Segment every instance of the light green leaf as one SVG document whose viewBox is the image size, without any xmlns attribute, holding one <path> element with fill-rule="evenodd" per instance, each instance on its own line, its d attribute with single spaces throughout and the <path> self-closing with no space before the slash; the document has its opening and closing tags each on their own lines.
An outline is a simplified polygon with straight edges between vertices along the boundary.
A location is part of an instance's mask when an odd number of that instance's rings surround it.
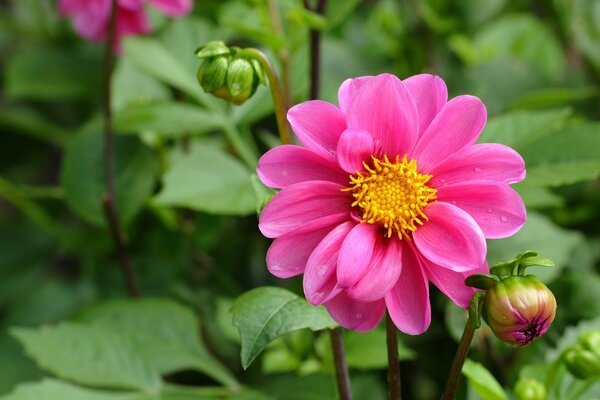
<svg viewBox="0 0 600 400">
<path fill-rule="evenodd" d="M 567 119 L 572 113 L 571 109 L 567 108 L 558 109 L 539 111 L 517 111 L 506 113 L 490 119 L 485 128 L 480 138 L 479 142 L 498 143 L 507 145 L 517 150 L 519 150 L 538 139 L 557 131 L 563 127 Z"/>
<path fill-rule="evenodd" d="M 570 105 L 577 101 L 591 98 L 596 96 L 599 88 L 592 86 L 572 88 L 568 87 L 562 88 L 545 88 L 529 92 L 517 98 L 509 104 L 509 108 L 514 109 L 534 109 L 565 106 Z"/>
<path fill-rule="evenodd" d="M 303 299 L 288 290 L 274 287 L 260 287 L 245 293 L 236 299 L 232 308 L 234 325 L 239 329 L 241 340 L 241 360 L 243 368 L 247 368 L 264 348 L 269 343 L 276 338 L 289 332 L 304 328 L 309 328 L 316 331 L 338 326 L 329 316 L 324 307 L 313 307 Z"/>
<path fill-rule="evenodd" d="M 84 388 L 62 381 L 51 379 L 46 379 L 40 382 L 23 384 L 18 386 L 10 393 L 0 398 L 0 400 L 142 400 L 139 394 L 133 393 L 106 392 L 92 389 Z"/>
<path fill-rule="evenodd" d="M 161 83 L 140 70 L 126 57 L 120 57 L 116 66 L 111 83 L 112 95 L 111 101 L 113 110 L 119 110 L 131 103 L 146 103 L 150 101 L 166 101 L 171 99 L 171 95 L 167 87 Z"/>
<path fill-rule="evenodd" d="M 491 265 L 504 260 L 513 259 L 515 249 L 535 249 L 539 255 L 553 260 L 557 265 L 553 268 L 539 268 L 533 267 L 527 272 L 534 273 L 544 282 L 550 282 L 569 261 L 572 252 L 581 244 L 584 239 L 580 233 L 566 230 L 555 225 L 546 217 L 529 210 L 526 224 L 519 232 L 511 237 L 500 240 L 492 240 L 488 242 L 488 260 Z"/>
<path fill-rule="evenodd" d="M 124 40 L 123 45 L 126 57 L 138 68 L 145 73 L 178 89 L 190 95 L 204 104 L 208 101 L 208 96 L 204 94 L 202 90 L 196 81 L 195 75 L 189 73 L 183 65 L 158 41 L 150 38 L 136 37 L 129 37 Z"/>
<path fill-rule="evenodd" d="M 467 358 L 463 366 L 462 372 L 468 379 L 470 383 L 478 395 L 484 400 L 508 400 L 508 397 L 502 387 L 488 370 L 482 365 Z"/>
<path fill-rule="evenodd" d="M 556 186 L 592 179 L 600 175 L 600 123 L 586 123 L 584 124 L 569 124 L 563 129 L 552 133 L 529 143 L 519 150 L 529 166 L 527 179 L 529 184 Z"/>
<path fill-rule="evenodd" d="M 82 316 L 83 320 L 135 338 L 142 346 L 149 362 L 162 374 L 167 374 L 187 369 L 195 369 L 202 372 L 223 384 L 232 387 L 238 387 L 238 383 L 231 373 L 217 360 L 209 353 L 200 339 L 199 325 L 196 317 L 191 310 L 173 301 L 166 299 L 144 299 L 135 301 L 121 300 L 104 303 L 86 310 Z"/>
<path fill-rule="evenodd" d="M 64 189 L 67 203 L 71 208 L 85 220 L 97 226 L 105 226 L 105 220 L 102 199 L 106 189 L 104 169 L 103 144 L 103 137 L 97 129 L 78 134 L 67 149 L 61 173 L 61 184 Z M 156 164 L 152 154 L 137 138 L 132 137 L 116 136 L 115 141 L 116 207 L 122 223 L 127 224 L 142 208 L 153 190 L 155 183 Z"/>
<path fill-rule="evenodd" d="M 217 147 L 207 144 L 195 143 L 187 154 L 177 150 L 173 155 L 170 168 L 164 176 L 164 185 L 162 190 L 155 199 L 157 205 L 186 207 L 196 210 L 214 214 L 246 215 L 255 211 L 255 196 L 249 172 L 241 163 Z"/>
<path fill-rule="evenodd" d="M 118 130 L 122 133 L 137 133 L 149 131 L 153 132 L 157 132 L 165 136 L 174 137 L 199 133 L 205 133 L 209 131 L 214 130 L 222 126 L 222 122 L 220 117 L 210 113 L 203 109 L 190 104 L 179 102 L 164 102 L 156 103 L 153 102 L 149 103 L 138 103 L 130 104 L 115 114 L 115 124 Z"/>
<path fill-rule="evenodd" d="M 62 323 L 55 326 L 46 326 L 36 329 L 14 328 L 11 333 L 23 344 L 28 355 L 34 359 L 40 367 L 62 378 L 86 385 L 125 389 L 156 390 L 161 384 L 159 373 L 147 359 L 140 343 L 128 336 L 106 327 L 97 326 L 93 327 L 75 323 Z"/>
</svg>

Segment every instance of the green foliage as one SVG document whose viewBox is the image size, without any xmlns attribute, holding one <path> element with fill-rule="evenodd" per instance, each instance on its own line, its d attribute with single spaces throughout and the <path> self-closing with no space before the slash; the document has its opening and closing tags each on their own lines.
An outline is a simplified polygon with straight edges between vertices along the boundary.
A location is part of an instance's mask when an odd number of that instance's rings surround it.
<svg viewBox="0 0 600 400">
<path fill-rule="evenodd" d="M 508 397 L 502 388 L 502 387 L 490 372 L 482 365 L 469 359 L 466 359 L 461 372 L 466 376 L 476 392 L 483 400 L 508 400 Z"/>
<path fill-rule="evenodd" d="M 295 330 L 306 328 L 316 331 L 326 329 L 331 329 L 337 326 L 323 307 L 314 307 L 295 294 L 283 289 L 272 287 L 264 287 L 251 290 L 238 297 L 232 306 L 233 322 L 238 329 L 241 339 L 241 361 L 244 368 L 249 366 L 269 342 L 282 335 Z"/>
</svg>

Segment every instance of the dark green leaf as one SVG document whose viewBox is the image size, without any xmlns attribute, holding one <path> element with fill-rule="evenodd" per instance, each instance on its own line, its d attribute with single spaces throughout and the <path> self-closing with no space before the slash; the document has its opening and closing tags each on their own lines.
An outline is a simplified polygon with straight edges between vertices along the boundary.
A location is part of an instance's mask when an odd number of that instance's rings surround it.
<svg viewBox="0 0 600 400">
<path fill-rule="evenodd" d="M 7 395 L 0 398 L 0 400 L 143 400 L 139 394 L 134 393 L 112 392 L 84 388 L 62 381 L 51 379 L 46 379 L 40 382 L 23 384 L 17 387 L 14 391 Z"/>
<path fill-rule="evenodd" d="M 245 293 L 236 299 L 232 308 L 234 325 L 239 329 L 241 340 L 241 361 L 244 368 L 249 366 L 268 343 L 280 336 L 292 331 L 304 328 L 309 328 L 313 330 L 321 330 L 337 326 L 323 307 L 314 307 L 298 296 L 284 289 L 273 287 L 261 287 Z"/>
</svg>

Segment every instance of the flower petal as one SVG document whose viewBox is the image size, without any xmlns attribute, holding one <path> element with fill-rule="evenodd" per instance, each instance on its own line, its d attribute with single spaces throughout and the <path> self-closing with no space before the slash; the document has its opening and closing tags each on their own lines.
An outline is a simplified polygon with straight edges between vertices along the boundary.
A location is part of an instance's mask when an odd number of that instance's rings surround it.
<svg viewBox="0 0 600 400">
<path fill-rule="evenodd" d="M 448 96 L 447 89 L 444 81 L 438 76 L 427 74 L 419 74 L 403 80 L 405 86 L 412 96 L 417 108 L 419 116 L 419 133 L 424 132 L 434 118 L 447 102 Z"/>
<path fill-rule="evenodd" d="M 287 187 L 275 195 L 262 211 L 259 218 L 259 228 L 265 237 L 274 238 L 299 229 L 313 220 L 317 225 L 322 227 L 350 219 L 350 210 L 352 198 L 348 192 L 341 192 L 342 186 L 331 182 L 321 181 L 311 181 L 298 183 Z"/>
<path fill-rule="evenodd" d="M 341 247 L 338 263 L 337 270 L 338 285 L 343 288 L 349 288 L 358 282 L 364 275 L 370 263 L 379 232 L 379 226 L 375 224 L 358 223 L 347 236 Z"/>
<path fill-rule="evenodd" d="M 400 331 L 410 335 L 417 335 L 426 331 L 430 324 L 431 320 L 431 309 L 429 299 L 429 290 L 427 278 L 411 245 L 404 246 L 402 257 L 402 270 L 400 276 L 393 288 L 389 291 L 385 297 L 385 302 L 390 316 L 394 323 Z"/>
<path fill-rule="evenodd" d="M 485 124 L 486 118 L 486 110 L 481 100 L 473 96 L 464 95 L 453 98 L 443 107 L 420 137 L 412 153 L 412 157 L 417 160 L 421 171 L 428 172 L 448 157 L 468 145 L 474 144 Z"/>
<path fill-rule="evenodd" d="M 382 299 L 371 303 L 359 302 L 349 298 L 343 291 L 325 304 L 328 311 L 334 320 L 344 327 L 355 331 L 364 332 L 369 331 L 377 326 L 384 314 L 385 310 L 385 303 Z"/>
<path fill-rule="evenodd" d="M 398 238 L 393 237 L 389 239 L 381 238 L 377 243 L 371 260 L 367 269 L 358 282 L 353 286 L 347 290 L 348 296 L 356 300 L 366 302 L 371 302 L 383 298 L 396 283 L 401 272 L 402 244 Z"/>
<path fill-rule="evenodd" d="M 383 153 L 394 159 L 398 155 L 403 156 L 412 148 L 416 141 L 419 130 L 419 116 L 414 102 L 411 95 L 398 78 L 389 74 L 381 74 L 362 85 L 352 100 L 347 113 L 348 127 L 365 130 L 371 133 L 375 141 L 376 147 L 380 147 Z"/>
<path fill-rule="evenodd" d="M 484 274 L 490 272 L 486 261 L 482 266 L 476 269 L 459 272 L 454 271 L 431 262 L 423 257 L 419 259 L 421 265 L 426 271 L 428 277 L 436 287 L 460 307 L 466 309 L 469 305 L 472 296 L 478 289 L 470 287 L 465 284 L 465 279 L 472 274 Z"/>
<path fill-rule="evenodd" d="M 160 10 L 164 14 L 168 16 L 173 17 L 182 16 L 188 14 L 192 9 L 193 5 L 192 0 L 150 0 L 153 6 Z"/>
<path fill-rule="evenodd" d="M 308 148 L 329 159 L 333 158 L 337 148 L 339 137 L 346 128 L 346 123 L 344 115 L 338 108 L 331 104 L 320 100 L 313 100 L 301 103 L 291 108 L 288 112 L 287 116 L 291 126 L 296 135 L 302 144 Z"/>
<path fill-rule="evenodd" d="M 508 237 L 515 233 L 524 225 L 526 218 L 526 210 L 520 195 L 506 184 L 489 181 L 471 181 L 442 187 L 438 189 L 437 196 L 438 200 L 455 205 L 470 214 L 481 228 L 486 238 L 494 239 Z"/>
<path fill-rule="evenodd" d="M 305 296 L 310 303 L 314 305 L 319 305 L 329 300 L 338 293 L 341 289 L 337 288 L 336 270 L 341 244 L 354 226 L 354 222 L 345 222 L 334 229 L 318 244 L 308 259 L 306 266 L 303 283 Z"/>
<path fill-rule="evenodd" d="M 336 224 L 330 225 L 323 228 L 319 226 L 320 222 L 317 220 L 316 229 L 310 230 L 310 223 L 304 226 L 301 232 L 294 232 L 286 234 L 275 239 L 267 251 L 266 258 L 267 267 L 272 274 L 280 278 L 287 278 L 298 275 L 304 272 L 308 259 L 315 248 L 328 233 L 334 228 Z"/>
<path fill-rule="evenodd" d="M 374 141 L 372 135 L 366 131 L 355 129 L 347 129 L 341 134 L 337 148 L 337 159 L 340 167 L 348 173 L 353 174 L 358 170 L 361 171 L 365 170 L 362 164 L 363 161 L 369 160 L 374 151 Z M 348 175 L 345 175 L 347 181 Z"/>
<path fill-rule="evenodd" d="M 258 163 L 257 173 L 263 183 L 269 187 L 278 188 L 284 188 L 299 182 L 319 180 L 324 181 L 328 181 L 344 185 L 348 183 L 348 174 L 340 169 L 335 163 L 318 155 L 310 150 L 300 146 L 292 145 L 281 145 L 270 150 L 262 156 Z"/>
<path fill-rule="evenodd" d="M 353 78 L 345 80 L 341 85 L 338 91 L 338 98 L 339 106 L 343 113 L 346 114 L 351 103 L 359 88 L 367 82 L 373 79 L 373 76 L 365 76 L 361 77 Z"/>
<path fill-rule="evenodd" d="M 525 164 L 521 156 L 513 149 L 505 145 L 493 143 L 482 143 L 469 146 L 452 155 L 429 172 L 434 176 L 428 184 L 434 187 L 438 187 L 473 180 L 487 180 L 511 184 L 522 181 L 525 177 Z"/>
<path fill-rule="evenodd" d="M 423 211 L 429 219 L 412 234 L 416 248 L 425 258 L 441 266 L 457 271 L 463 271 L 477 268 L 483 264 L 486 253 L 486 244 L 483 233 L 474 219 L 466 212 L 457 207 L 447 203 L 437 201 L 428 205 Z"/>
</svg>

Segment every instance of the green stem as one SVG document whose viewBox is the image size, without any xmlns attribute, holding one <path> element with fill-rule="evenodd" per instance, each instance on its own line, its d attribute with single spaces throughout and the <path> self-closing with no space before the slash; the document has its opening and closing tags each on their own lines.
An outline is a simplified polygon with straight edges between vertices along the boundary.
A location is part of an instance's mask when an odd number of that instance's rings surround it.
<svg viewBox="0 0 600 400">
<path fill-rule="evenodd" d="M 228 140 L 231 144 L 237 153 L 243 160 L 252 170 L 255 169 L 258 162 L 258 158 L 246 144 L 239 131 L 236 126 L 229 121 L 225 120 L 223 122 L 223 131 Z"/>
<path fill-rule="evenodd" d="M 118 218 L 117 207 L 115 203 L 116 196 L 115 181 L 115 164 L 114 141 L 113 122 L 111 106 L 111 85 L 114 57 L 114 49 L 116 26 L 117 23 L 116 0 L 111 0 L 111 7 L 107 39 L 105 47 L 104 78 L 103 113 L 104 127 L 104 164 L 106 184 L 106 190 L 102 198 L 102 202 L 108 227 L 118 252 L 119 262 L 124 280 L 130 297 L 135 298 L 139 297 L 139 291 L 136 277 L 125 245 L 124 234 L 120 226 Z"/>
<path fill-rule="evenodd" d="M 339 328 L 331 329 L 329 331 L 334 358 L 334 362 L 336 371 L 336 379 L 338 388 L 339 400 L 351 400 L 352 398 L 349 373 L 345 357 L 342 334 L 342 330 Z"/>
<path fill-rule="evenodd" d="M 454 358 L 452 364 L 444 393 L 442 396 L 442 400 L 454 400 L 456 391 L 462 368 L 475 332 L 475 328 L 470 319 L 467 320 L 467 321 L 461 338 Z"/>
<path fill-rule="evenodd" d="M 292 99 L 292 92 L 290 78 L 290 52 L 286 46 L 282 46 L 277 52 L 279 63 L 281 67 L 281 78 L 283 98 L 284 104 L 288 107 L 290 106 Z M 276 0 L 267 0 L 268 10 L 274 33 L 280 37 L 285 39 L 285 32 L 282 23 L 278 5 Z"/>
<path fill-rule="evenodd" d="M 390 400 L 401 400 L 401 385 L 400 366 L 398 356 L 398 352 L 397 329 L 388 313 L 386 317 L 387 339 L 388 363 L 388 391 Z"/>
<path fill-rule="evenodd" d="M 279 79 L 271 63 L 266 55 L 257 49 L 251 48 L 242 49 L 238 54 L 238 56 L 245 57 L 244 56 L 253 58 L 260 63 L 268 77 L 270 89 L 274 104 L 276 118 L 280 139 L 283 144 L 291 144 L 291 137 L 286 119 L 287 109 Z"/>
</svg>

